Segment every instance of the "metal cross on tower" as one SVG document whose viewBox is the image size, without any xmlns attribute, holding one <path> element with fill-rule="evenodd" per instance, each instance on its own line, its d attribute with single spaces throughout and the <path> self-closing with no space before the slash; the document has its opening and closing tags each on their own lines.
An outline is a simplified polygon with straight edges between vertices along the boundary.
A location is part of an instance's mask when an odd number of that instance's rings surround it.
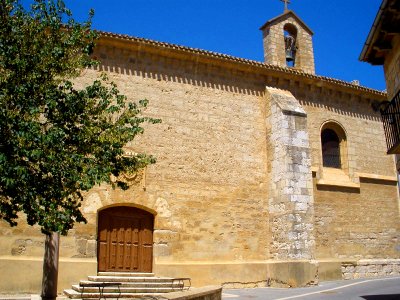
<svg viewBox="0 0 400 300">
<path fill-rule="evenodd" d="M 291 0 L 279 0 L 285 3 L 285 7 L 284 10 L 285 12 L 288 11 L 288 3 L 289 5 Z"/>
</svg>

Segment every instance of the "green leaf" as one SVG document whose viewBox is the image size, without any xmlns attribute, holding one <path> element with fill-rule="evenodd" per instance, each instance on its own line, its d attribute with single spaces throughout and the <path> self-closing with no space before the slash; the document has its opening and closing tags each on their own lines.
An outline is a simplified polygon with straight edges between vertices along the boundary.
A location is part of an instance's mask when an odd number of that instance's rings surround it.
<svg viewBox="0 0 400 300">
<path fill-rule="evenodd" d="M 159 119 L 144 117 L 140 113 L 148 106 L 148 99 L 135 103 L 119 92 L 116 84 L 110 81 L 105 74 L 83 88 L 76 88 L 73 82 L 83 69 L 98 64 L 90 57 L 98 35 L 90 29 L 93 12 L 90 10 L 87 22 L 79 23 L 74 20 L 70 11 L 61 0 L 34 0 L 30 9 L 26 9 L 16 0 L 0 0 L 0 217 L 14 227 L 20 212 L 24 212 L 29 225 L 39 225 L 44 233 L 55 231 L 65 234 L 78 222 L 87 222 L 80 210 L 83 191 L 89 191 L 94 185 L 106 182 L 123 189 L 129 188 L 122 182 L 111 183 L 110 174 L 117 176 L 124 172 L 134 172 L 156 161 L 151 155 L 142 154 L 129 157 L 124 156 L 124 146 L 144 131 L 143 123 L 160 123 Z"/>
</svg>

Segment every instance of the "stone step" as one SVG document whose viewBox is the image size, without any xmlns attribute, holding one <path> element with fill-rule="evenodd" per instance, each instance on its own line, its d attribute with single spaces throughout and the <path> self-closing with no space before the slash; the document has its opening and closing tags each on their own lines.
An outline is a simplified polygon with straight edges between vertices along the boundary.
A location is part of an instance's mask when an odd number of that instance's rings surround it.
<svg viewBox="0 0 400 300">
<path fill-rule="evenodd" d="M 65 291 L 64 289 L 64 294 L 68 297 L 72 299 L 89 299 L 87 298 L 99 299 L 101 295 L 97 292 L 98 293 L 87 293 L 81 294 L 81 293 L 71 289 L 66 289 Z M 160 296 L 164 294 L 161 293 L 123 293 L 125 294 L 121 294 L 120 299 L 125 298 L 138 298 L 145 299 L 148 297 Z M 118 294 L 114 293 L 104 293 L 103 295 L 102 293 L 102 298 L 117 298 Z"/>
<path fill-rule="evenodd" d="M 179 287 L 132 287 L 120 286 L 120 290 L 117 287 L 105 287 L 103 291 L 104 295 L 106 293 L 114 293 L 118 294 L 119 290 L 121 292 L 121 297 L 128 293 L 147 293 L 145 294 L 152 293 L 167 293 L 172 292 L 179 291 L 182 289 Z M 99 293 L 99 288 L 95 287 L 85 287 L 84 289 L 78 285 L 72 285 L 72 289 L 77 292 L 81 293 L 83 289 L 84 294 L 91 293 Z"/>
<path fill-rule="evenodd" d="M 172 282 L 172 278 L 166 277 L 137 277 L 117 276 L 112 276 L 114 277 L 108 276 L 88 276 L 88 280 L 90 281 L 101 282 Z"/>
<path fill-rule="evenodd" d="M 128 277 L 153 277 L 156 275 L 153 273 L 148 273 L 130 272 L 98 272 L 97 275 L 100 276 L 109 276 Z"/>
<path fill-rule="evenodd" d="M 167 282 L 121 282 L 121 288 L 125 287 L 128 288 L 130 287 L 135 288 L 155 288 L 159 287 L 160 288 L 164 287 L 168 287 L 177 288 L 178 289 L 183 287 L 183 284 L 176 281 L 172 283 L 173 282 L 169 281 Z M 93 281 L 81 280 L 80 283 L 85 284 L 93 283 Z"/>
</svg>

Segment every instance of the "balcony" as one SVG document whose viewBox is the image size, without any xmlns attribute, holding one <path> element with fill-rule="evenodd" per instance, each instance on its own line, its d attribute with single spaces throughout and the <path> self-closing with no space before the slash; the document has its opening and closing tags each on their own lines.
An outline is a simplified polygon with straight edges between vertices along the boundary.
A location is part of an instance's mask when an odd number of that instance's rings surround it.
<svg viewBox="0 0 400 300">
<path fill-rule="evenodd" d="M 387 150 L 388 148 L 387 154 L 400 154 L 400 90 L 395 97 L 384 107 L 380 110 L 386 138 L 387 146 Z"/>
</svg>

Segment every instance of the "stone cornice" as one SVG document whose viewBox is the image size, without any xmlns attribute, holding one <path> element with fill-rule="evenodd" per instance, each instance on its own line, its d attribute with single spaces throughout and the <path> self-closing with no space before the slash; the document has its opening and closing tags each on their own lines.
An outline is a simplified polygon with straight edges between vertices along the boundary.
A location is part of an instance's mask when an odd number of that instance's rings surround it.
<svg viewBox="0 0 400 300">
<path fill-rule="evenodd" d="M 220 66 L 226 68 L 253 73 L 257 75 L 267 76 L 281 80 L 289 80 L 289 82 L 301 82 L 304 84 L 340 91 L 369 98 L 386 100 L 386 93 L 340 80 L 328 77 L 315 75 L 293 68 L 282 67 L 252 60 L 240 58 L 215 52 L 173 44 L 125 35 L 106 32 L 98 32 L 100 37 L 97 43 L 98 46 L 107 45 L 113 46 L 119 48 L 125 48 L 135 51 L 146 52 L 163 56 L 189 61 L 193 61 Z"/>
</svg>

